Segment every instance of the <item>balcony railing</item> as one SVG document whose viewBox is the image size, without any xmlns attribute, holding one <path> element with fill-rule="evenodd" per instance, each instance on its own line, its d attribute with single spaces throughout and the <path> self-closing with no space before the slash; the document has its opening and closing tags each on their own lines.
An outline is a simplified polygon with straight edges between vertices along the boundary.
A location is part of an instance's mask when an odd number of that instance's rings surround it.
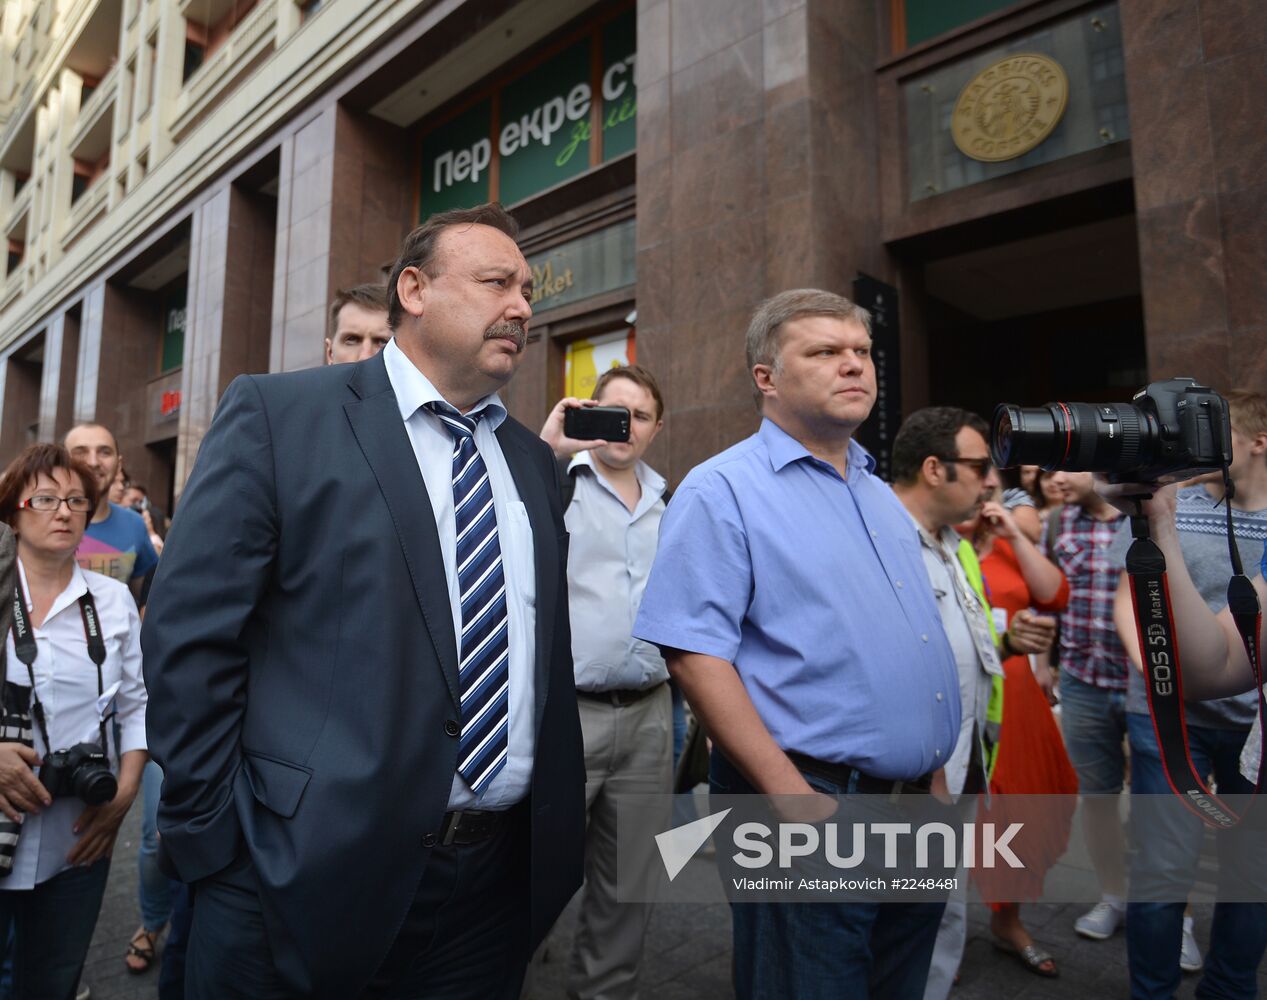
<svg viewBox="0 0 1267 1000">
<path fill-rule="evenodd" d="M 90 96 L 87 102 L 81 106 L 71 137 L 68 149 L 75 151 L 103 113 L 108 113 L 118 90 L 119 66 L 117 61 L 101 80 L 97 88 Z"/>
<path fill-rule="evenodd" d="M 221 46 L 206 60 L 186 83 L 175 103 L 171 128 L 174 135 L 179 136 L 195 122 L 246 73 L 252 72 L 256 61 L 263 56 L 276 38 L 277 6 L 270 0 L 260 0 Z"/>
<path fill-rule="evenodd" d="M 63 246 L 68 246 L 84 232 L 100 215 L 105 210 L 110 184 L 109 170 L 101 174 L 93 184 L 79 198 L 72 207 L 62 239 Z"/>
</svg>

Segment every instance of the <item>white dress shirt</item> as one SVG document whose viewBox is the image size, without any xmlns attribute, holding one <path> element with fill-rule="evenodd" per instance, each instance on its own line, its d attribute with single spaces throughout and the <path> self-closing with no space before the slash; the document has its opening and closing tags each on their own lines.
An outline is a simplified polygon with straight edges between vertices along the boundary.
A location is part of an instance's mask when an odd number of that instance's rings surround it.
<svg viewBox="0 0 1267 1000">
<path fill-rule="evenodd" d="M 494 432 L 508 413 L 495 393 L 479 401 L 466 415 L 486 411 L 475 427 L 474 441 L 487 469 L 493 495 L 506 587 L 509 653 L 508 756 L 506 765 L 479 798 L 455 772 L 448 809 L 506 809 L 526 796 L 530 786 L 534 753 L 536 600 L 535 553 L 532 526 Z M 429 380 L 403 353 L 392 339 L 383 351 L 386 369 L 434 512 L 452 611 L 455 642 L 460 653 L 461 611 L 456 563 L 456 533 L 452 486 L 453 437 L 438 417 L 423 404 L 444 399 Z"/>
<path fill-rule="evenodd" d="M 50 750 L 63 750 L 82 742 L 100 742 L 100 718 L 97 668 L 90 658 L 78 599 L 91 588 L 107 656 L 102 666 L 102 683 L 107 696 L 113 691 L 120 740 L 116 747 L 113 723 L 106 726 L 112 772 L 118 777 L 121 754 L 147 748 L 145 732 L 146 693 L 143 680 L 139 616 L 130 590 L 118 581 L 75 565 L 69 584 L 55 600 L 43 624 L 31 627 L 38 651 L 33 665 L 35 691 L 44 707 L 51 748 L 45 746 L 40 727 L 32 720 L 33 747 L 42 759 Z M 0 880 L 0 890 L 28 890 L 71 867 L 66 859 L 76 840 L 71 828 L 86 807 L 78 797 L 58 797 L 38 814 L 25 815 L 10 875 Z M 6 636 L 7 680 L 25 687 L 32 683 L 26 666 L 16 655 L 12 631 Z M 20 559 L 17 566 L 30 615 L 31 611 L 26 575 Z"/>
<path fill-rule="evenodd" d="M 956 554 L 960 537 L 952 528 L 945 527 L 935 536 L 929 534 L 912 515 L 912 520 L 920 536 L 922 554 L 946 635 L 952 648 L 959 674 L 959 696 L 961 700 L 961 728 L 955 747 L 945 766 L 947 788 L 954 795 L 961 794 L 966 782 L 975 735 L 984 729 L 993 676 L 1002 674 L 1002 668 L 990 634 L 986 611 L 970 584 Z"/>
<path fill-rule="evenodd" d="M 642 492 L 632 512 L 594 465 L 589 452 L 582 452 L 573 459 L 568 470 L 575 480 L 574 498 L 564 515 L 569 537 L 568 582 L 575 679 L 578 689 L 597 692 L 618 689 L 648 689 L 668 679 L 667 667 L 656 646 L 633 637 L 633 627 L 656 553 L 660 522 L 663 516 L 665 479 L 641 461 L 634 469 Z"/>
</svg>

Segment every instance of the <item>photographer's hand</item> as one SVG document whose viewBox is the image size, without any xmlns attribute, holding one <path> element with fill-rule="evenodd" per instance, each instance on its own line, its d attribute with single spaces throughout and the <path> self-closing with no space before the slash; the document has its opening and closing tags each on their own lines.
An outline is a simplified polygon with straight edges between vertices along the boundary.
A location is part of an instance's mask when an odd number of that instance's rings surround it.
<svg viewBox="0 0 1267 1000">
<path fill-rule="evenodd" d="M 87 866 L 111 854 L 120 826 L 139 790 L 142 770 L 149 757 L 146 751 L 139 750 L 123 753 L 116 796 L 104 805 L 87 807 L 76 820 L 73 829 L 78 838 L 66 857 L 72 865 Z"/>
<path fill-rule="evenodd" d="M 556 458 L 561 458 L 608 444 L 603 440 L 580 440 L 567 437 L 564 432 L 564 416 L 567 409 L 597 406 L 597 401 L 590 399 L 583 400 L 573 397 L 565 397 L 558 402 L 552 410 L 541 430 L 539 437 L 550 446 Z"/>
<path fill-rule="evenodd" d="M 42 808 L 51 804 L 52 798 L 31 769 L 41 763 L 39 756 L 34 749 L 15 742 L 0 743 L 0 809 L 10 820 L 21 823 L 23 813 L 38 814 Z"/>
</svg>

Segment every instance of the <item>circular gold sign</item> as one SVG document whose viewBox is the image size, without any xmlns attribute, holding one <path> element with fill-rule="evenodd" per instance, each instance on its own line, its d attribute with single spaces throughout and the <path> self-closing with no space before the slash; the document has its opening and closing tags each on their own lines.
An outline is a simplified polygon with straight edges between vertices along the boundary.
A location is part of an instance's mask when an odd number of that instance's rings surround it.
<svg viewBox="0 0 1267 1000">
<path fill-rule="evenodd" d="M 996 162 L 1019 157 L 1042 143 L 1061 120 L 1069 96 L 1067 77 L 1059 64 L 1047 56 L 1031 53 L 1013 54 L 987 67 L 965 86 L 955 105 L 951 127 L 954 142 L 964 154 L 979 161 Z"/>
</svg>

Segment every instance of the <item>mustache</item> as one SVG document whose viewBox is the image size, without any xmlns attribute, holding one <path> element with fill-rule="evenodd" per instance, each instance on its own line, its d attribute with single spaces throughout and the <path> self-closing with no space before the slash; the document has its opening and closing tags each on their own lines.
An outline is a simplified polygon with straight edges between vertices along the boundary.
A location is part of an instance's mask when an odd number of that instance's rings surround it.
<svg viewBox="0 0 1267 1000">
<path fill-rule="evenodd" d="M 521 352 L 526 344 L 526 331 L 522 322 L 516 321 L 503 321 L 494 324 L 485 331 L 484 340 L 503 338 L 508 339 L 515 343 L 517 352 Z"/>
</svg>

